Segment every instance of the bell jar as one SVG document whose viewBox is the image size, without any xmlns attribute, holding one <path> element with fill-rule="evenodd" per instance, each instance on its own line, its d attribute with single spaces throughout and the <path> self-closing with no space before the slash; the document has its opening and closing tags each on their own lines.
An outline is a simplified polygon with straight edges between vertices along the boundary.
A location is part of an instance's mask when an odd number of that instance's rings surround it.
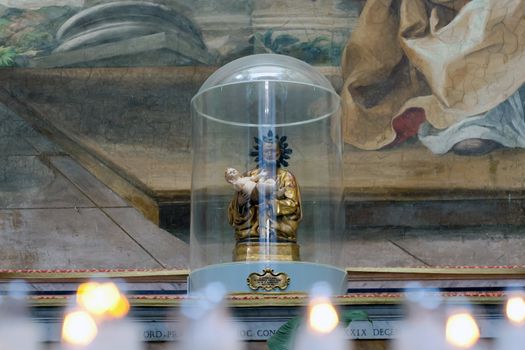
<svg viewBox="0 0 525 350">
<path fill-rule="evenodd" d="M 339 97 L 328 80 L 313 67 L 297 59 L 278 54 L 258 54 L 238 59 L 222 67 L 209 77 L 191 101 L 192 121 L 192 175 L 189 290 L 197 290 L 212 282 L 221 281 L 229 292 L 307 292 L 316 282 L 323 281 L 330 283 L 334 293 L 344 293 L 346 289 L 346 273 L 339 265 L 344 228 L 342 156 Z"/>
</svg>

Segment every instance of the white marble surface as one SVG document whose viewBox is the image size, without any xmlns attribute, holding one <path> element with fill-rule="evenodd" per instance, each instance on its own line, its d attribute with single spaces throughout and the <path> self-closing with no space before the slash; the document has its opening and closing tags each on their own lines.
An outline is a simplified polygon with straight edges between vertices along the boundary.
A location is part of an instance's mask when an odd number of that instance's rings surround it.
<svg viewBox="0 0 525 350">
<path fill-rule="evenodd" d="M 0 257 L 0 269 L 135 269 L 186 268 L 188 250 L 186 244 L 174 236 L 154 225 L 71 158 L 46 137 L 38 133 L 22 119 L 0 106 Z M 168 285 L 167 289 L 175 288 Z"/>
</svg>

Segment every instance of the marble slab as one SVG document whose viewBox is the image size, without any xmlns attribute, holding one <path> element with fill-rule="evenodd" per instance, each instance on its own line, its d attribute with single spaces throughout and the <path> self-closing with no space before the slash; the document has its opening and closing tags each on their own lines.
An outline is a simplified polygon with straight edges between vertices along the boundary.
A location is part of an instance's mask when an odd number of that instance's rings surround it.
<svg viewBox="0 0 525 350">
<path fill-rule="evenodd" d="M 36 149 L 39 153 L 49 155 L 54 155 L 65 154 L 65 151 L 61 147 L 54 143 L 44 136 L 36 132 L 32 135 L 24 135 L 24 139 Z"/>
<path fill-rule="evenodd" d="M 187 269 L 189 261 L 189 245 L 145 219 L 140 212 L 132 208 L 109 208 L 104 210 L 119 225 L 139 244 L 153 256 L 166 268 Z"/>
<path fill-rule="evenodd" d="M 4 158 L 8 156 L 26 156 L 37 155 L 39 152 L 30 144 L 22 138 L 15 136 L 16 137 L 10 136 L 2 136 L 0 139 L 0 157 Z"/>
<path fill-rule="evenodd" d="M 0 103 L 0 138 L 17 136 L 26 135 L 32 130 L 30 126 L 25 121 L 4 105 Z"/>
<path fill-rule="evenodd" d="M 432 267 L 455 266 L 523 266 L 523 252 L 525 248 L 525 242 L 523 238 L 524 226 L 501 225 L 499 226 L 459 227 L 423 228 L 352 228 L 346 231 L 344 246 L 343 266 L 362 267 Z"/>
<path fill-rule="evenodd" d="M 99 207 L 125 207 L 129 206 L 124 200 L 117 195 L 71 158 L 67 156 L 55 156 L 50 158 L 51 164 L 55 167 L 76 186 L 90 199 Z"/>
<path fill-rule="evenodd" d="M 387 237 L 393 234 L 403 232 L 398 229 L 379 229 L 353 230 L 347 230 L 345 240 L 342 246 L 342 259 L 341 266 L 356 266 L 377 267 L 394 266 L 398 267 L 421 266 L 423 265 L 420 260 L 401 249 L 390 241 Z"/>
<path fill-rule="evenodd" d="M 388 238 L 400 247 L 413 254 L 430 266 L 448 265 L 453 266 L 511 266 L 524 265 L 523 253 L 525 249 L 525 240 L 523 239 L 524 227 L 515 227 L 496 226 L 492 227 L 465 228 L 442 230 L 406 230 L 402 235 Z"/>
<path fill-rule="evenodd" d="M 12 156 L 5 158 L 0 158 L 0 208 L 68 208 L 92 207 L 93 203 L 85 196 L 68 180 L 43 161 L 40 157 L 34 156 Z"/>
<path fill-rule="evenodd" d="M 92 208 L 62 209 L 0 210 L 0 255 L 2 259 L 0 263 L 0 269 L 137 269 L 162 268 L 160 264 L 106 215 L 100 209 Z"/>
<path fill-rule="evenodd" d="M 351 322 L 344 330 L 346 340 L 377 340 L 396 339 L 401 330 L 405 325 L 402 319 L 387 320 L 383 319 L 369 321 L 357 321 Z M 180 340 L 183 335 L 183 326 L 181 321 L 160 321 L 157 320 L 149 322 L 141 322 L 138 330 L 140 339 L 145 342 L 166 341 L 173 341 Z M 277 331 L 287 320 L 278 320 L 265 319 L 261 317 L 260 320 L 237 320 L 237 327 L 239 330 L 239 338 L 244 341 L 254 340 L 261 341 L 265 341 L 277 332 Z M 506 321 L 501 318 L 483 318 L 478 320 L 478 324 L 481 338 L 494 338 L 499 336 L 499 331 Z M 60 338 L 60 323 L 56 322 L 45 323 L 45 341 L 58 341 Z"/>
</svg>

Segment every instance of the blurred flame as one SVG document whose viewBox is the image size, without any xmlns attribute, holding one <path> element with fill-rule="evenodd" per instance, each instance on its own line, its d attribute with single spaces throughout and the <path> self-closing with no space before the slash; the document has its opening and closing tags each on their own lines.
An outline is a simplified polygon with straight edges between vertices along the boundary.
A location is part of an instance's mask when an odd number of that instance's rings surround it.
<svg viewBox="0 0 525 350">
<path fill-rule="evenodd" d="M 309 316 L 309 325 L 311 329 L 317 332 L 325 334 L 333 331 L 337 326 L 339 322 L 338 314 L 332 304 L 328 299 L 324 298 L 315 299 L 311 302 Z"/>
<path fill-rule="evenodd" d="M 522 297 L 518 296 L 509 298 L 507 302 L 506 307 L 506 314 L 509 320 L 515 323 L 522 324 L 525 320 L 525 302 Z"/>
<path fill-rule="evenodd" d="M 129 312 L 129 303 L 126 297 L 122 295 L 116 285 L 111 282 L 102 283 L 88 282 L 80 285 L 77 292 L 77 300 L 78 304 L 92 314 L 99 316 L 110 316 L 116 318 L 124 317 Z"/>
<path fill-rule="evenodd" d="M 127 315 L 128 311 L 129 313 L 130 305 L 128 300 L 124 295 L 120 295 L 118 302 L 111 307 L 108 311 L 109 315 L 113 317 L 114 318 L 122 318 Z"/>
<path fill-rule="evenodd" d="M 446 324 L 446 339 L 451 345 L 462 348 L 469 348 L 476 343 L 480 336 L 478 325 L 474 319 L 469 313 L 464 312 L 455 314 L 449 317 Z"/>
<path fill-rule="evenodd" d="M 84 311 L 73 311 L 65 316 L 62 329 L 62 340 L 70 344 L 75 345 L 85 346 L 91 343 L 96 336 L 98 332 L 97 326 L 95 321 L 89 313 Z"/>
</svg>

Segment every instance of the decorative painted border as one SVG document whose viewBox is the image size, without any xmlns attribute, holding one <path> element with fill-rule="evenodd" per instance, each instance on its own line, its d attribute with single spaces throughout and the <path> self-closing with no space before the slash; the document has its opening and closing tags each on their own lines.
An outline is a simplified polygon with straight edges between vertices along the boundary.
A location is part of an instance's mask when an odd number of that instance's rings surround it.
<svg viewBox="0 0 525 350">
<path fill-rule="evenodd" d="M 444 267 L 427 267 L 405 268 L 389 268 L 381 267 L 377 268 L 363 267 L 352 267 L 346 268 L 349 281 L 372 280 L 433 280 L 468 279 L 525 279 L 525 266 L 446 266 Z"/>
<path fill-rule="evenodd" d="M 231 296 L 227 299 L 228 303 L 231 307 L 241 308 L 246 307 L 300 307 L 305 306 L 308 302 L 308 296 L 301 294 L 266 295 L 255 293 L 243 295 L 235 295 Z M 364 305 L 396 305 L 404 303 L 404 293 L 356 293 L 350 295 L 338 296 L 334 298 L 334 304 L 341 306 Z M 464 297 L 474 304 L 501 304 L 506 299 L 506 293 L 501 290 L 496 292 L 443 292 L 439 295 L 453 303 L 456 298 L 459 304 L 464 303 Z M 129 296 L 130 304 L 135 307 L 153 307 L 176 308 L 180 306 L 188 297 L 184 295 L 162 295 L 135 295 Z M 56 296 L 34 296 L 29 299 L 30 304 L 34 307 L 63 307 L 67 305 L 70 299 L 76 297 L 72 295 L 66 296 L 58 295 Z"/>
<path fill-rule="evenodd" d="M 122 269 L 110 269 L 106 270 L 96 269 L 74 270 L 0 270 L 0 282 L 21 279 L 31 282 L 51 282 L 56 283 L 65 282 L 77 282 L 96 277 L 117 278 L 128 281 L 143 282 L 185 282 L 190 270 L 166 269 L 138 269 L 134 270 Z"/>
<path fill-rule="evenodd" d="M 372 281 L 385 280 L 394 281 L 417 280 L 484 279 L 506 279 L 510 280 L 525 279 L 525 266 L 479 266 L 463 267 L 413 268 L 373 268 L 355 267 L 347 268 L 349 281 Z M 84 281 L 97 276 L 111 278 L 119 278 L 127 281 L 148 283 L 155 282 L 186 283 L 189 270 L 166 269 L 152 270 L 94 270 L 0 270 L 0 282 L 4 282 L 21 279 L 31 282 L 60 283 L 72 283 Z M 308 301 L 308 296 L 304 294 L 282 293 L 250 293 L 231 295 L 228 300 L 229 304 L 233 307 L 298 307 L 306 305 Z M 378 293 L 352 293 L 334 298 L 335 303 L 342 306 L 351 305 L 393 305 L 402 303 L 405 295 L 401 292 Z M 137 307 L 178 307 L 187 297 L 183 295 L 168 295 L 159 293 L 159 294 L 129 296 L 130 303 Z M 485 291 L 466 291 L 462 292 L 440 292 L 443 298 L 452 299 L 460 297 L 467 298 L 474 304 L 501 304 L 505 299 L 506 293 L 502 291 L 489 292 Z M 64 307 L 74 295 L 36 295 L 29 298 L 32 306 L 37 307 Z"/>
<path fill-rule="evenodd" d="M 443 267 L 350 267 L 346 268 L 350 281 L 363 280 L 392 280 L 435 279 L 485 279 L 489 278 L 496 279 L 525 279 L 525 266 L 447 266 Z M 19 279 L 31 281 L 62 282 L 71 282 L 88 279 L 96 276 L 148 282 L 157 281 L 185 282 L 190 270 L 184 269 L 106 269 L 58 270 L 54 269 L 46 270 L 12 269 L 10 270 L 0 270 L 0 281 Z"/>
</svg>

